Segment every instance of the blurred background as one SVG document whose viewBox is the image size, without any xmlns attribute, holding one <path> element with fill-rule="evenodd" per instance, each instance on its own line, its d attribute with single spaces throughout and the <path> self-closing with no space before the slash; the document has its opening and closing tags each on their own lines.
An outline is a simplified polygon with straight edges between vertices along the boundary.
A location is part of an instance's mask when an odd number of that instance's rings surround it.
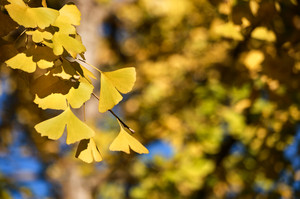
<svg viewBox="0 0 300 199">
<path fill-rule="evenodd" d="M 120 152 L 109 152 L 108 147 L 119 131 L 118 123 L 109 113 L 101 114 L 97 112 L 97 100 L 93 98 L 87 103 L 87 123 L 98 132 L 95 140 L 104 158 L 103 162 L 88 164 L 74 158 L 76 145 L 66 145 L 64 138 L 54 141 L 42 137 L 33 129 L 33 125 L 58 114 L 52 111 L 43 111 L 33 104 L 26 79 L 21 77 L 20 71 L 12 70 L 1 64 L 0 71 L 0 199 L 42 198 L 77 199 L 123 199 L 240 198 L 246 199 L 259 198 L 300 198 L 300 92 L 300 0 L 84 0 L 74 2 L 82 13 L 82 20 L 78 30 L 87 49 L 86 56 L 87 61 L 105 71 L 131 66 L 137 69 L 137 81 L 134 88 L 114 110 L 128 125 L 136 131 L 135 137 L 149 149 L 150 153 L 146 155 L 127 154 Z M 49 0 L 47 6 L 58 9 L 63 5 L 62 1 Z M 99 94 L 100 85 L 95 83 L 95 93 Z"/>
</svg>

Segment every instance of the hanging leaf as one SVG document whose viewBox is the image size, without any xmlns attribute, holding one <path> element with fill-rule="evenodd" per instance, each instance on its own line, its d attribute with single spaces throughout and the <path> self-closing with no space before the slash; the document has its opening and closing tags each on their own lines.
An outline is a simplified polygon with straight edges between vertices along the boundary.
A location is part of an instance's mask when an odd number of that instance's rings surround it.
<svg viewBox="0 0 300 199">
<path fill-rule="evenodd" d="M 42 29 L 51 25 L 56 19 L 59 15 L 59 11 L 49 8 L 42 7 L 36 8 L 31 8 L 26 5 L 23 1 L 24 0 L 7 0 L 10 4 L 6 5 L 5 7 L 12 19 L 18 23 L 19 24 L 27 28 L 34 28 L 38 27 Z"/>
<path fill-rule="evenodd" d="M 28 35 L 32 35 L 32 39 L 35 43 L 39 43 L 43 41 L 44 39 L 49 40 L 54 36 L 49 32 L 47 31 L 42 31 L 38 29 L 37 30 L 31 31 L 26 31 L 27 36 Z"/>
<path fill-rule="evenodd" d="M 130 153 L 130 149 L 140 154 L 145 154 L 149 153 L 148 149 L 144 147 L 141 143 L 128 133 L 126 128 L 119 122 L 120 127 L 120 131 L 118 135 L 114 140 L 110 146 L 109 149 L 112 151 L 122 151 L 128 154 Z"/>
<path fill-rule="evenodd" d="M 31 92 L 38 95 L 38 97 L 43 98 L 53 93 L 67 94 L 70 90 L 73 87 L 78 88 L 79 84 L 79 82 L 77 81 L 71 81 L 63 79 L 59 77 L 55 76 L 51 73 L 48 73 L 50 74 L 40 76 L 40 77 L 35 80 L 32 84 L 31 88 Z"/>
<path fill-rule="evenodd" d="M 74 26 L 72 25 L 80 25 L 81 14 L 76 5 L 64 5 L 59 11 L 60 15 L 58 16 L 56 20 L 52 25 L 57 27 L 59 28 L 61 33 L 68 34 L 76 34 L 76 30 Z"/>
<path fill-rule="evenodd" d="M 83 122 L 76 117 L 73 113 L 69 107 L 63 112 L 57 116 L 42 122 L 38 124 L 34 127 L 42 136 L 46 136 L 50 139 L 56 140 L 60 138 L 62 135 L 66 126 L 67 126 L 67 137 L 66 142 L 67 144 L 71 144 L 81 140 L 90 138 L 94 136 L 94 131 Z"/>
<path fill-rule="evenodd" d="M 75 157 L 80 159 L 85 162 L 90 163 L 94 161 L 98 162 L 102 161 L 102 157 L 101 154 L 94 141 L 93 138 L 89 138 L 91 139 L 87 139 L 81 140 L 78 146 Z"/>
<path fill-rule="evenodd" d="M 73 108 L 80 108 L 83 104 L 85 102 L 90 99 L 92 93 L 94 88 L 93 85 L 84 78 L 80 78 L 80 83 L 77 89 L 73 88 L 71 88 L 69 93 L 66 96 L 67 99 L 70 104 Z"/>
<path fill-rule="evenodd" d="M 66 97 L 63 95 L 59 93 L 53 93 L 43 98 L 40 98 L 36 93 L 35 97 L 34 102 L 35 103 L 37 104 L 39 108 L 46 109 L 64 110 L 67 108 L 67 104 Z"/>
<path fill-rule="evenodd" d="M 50 42 L 44 42 L 46 45 L 52 48 L 55 55 L 59 55 L 63 54 L 63 52 L 64 48 L 67 52 L 71 54 L 74 59 L 78 53 L 79 54 L 85 52 L 86 50 L 84 46 L 81 42 L 81 41 L 77 39 L 70 36 L 69 35 L 59 31 L 60 32 L 55 32 L 52 39 L 52 43 Z"/>
<path fill-rule="evenodd" d="M 14 69 L 19 69 L 29 73 L 31 73 L 35 71 L 37 66 L 42 69 L 45 69 L 50 68 L 54 66 L 54 61 L 58 58 L 57 56 L 53 54 L 51 49 L 45 46 L 41 47 L 42 46 L 34 46 L 21 53 L 19 53 L 5 62 L 8 66 Z"/>
<path fill-rule="evenodd" d="M 8 66 L 14 69 L 19 69 L 24 71 L 30 73 L 34 72 L 36 69 L 36 63 L 33 62 L 32 57 L 26 56 L 26 54 L 24 53 L 20 53 L 5 62 L 7 65 Z"/>
<path fill-rule="evenodd" d="M 37 95 L 36 94 L 34 102 L 41 108 L 44 109 L 48 109 L 65 110 L 67 107 L 67 101 L 68 101 L 72 108 L 80 108 L 83 104 L 85 102 L 90 99 L 92 93 L 94 88 L 93 85 L 83 78 L 79 78 L 79 84 L 78 88 L 72 87 L 70 89 L 68 93 L 66 94 L 57 93 L 53 93 L 45 97 L 41 98 Z"/>
<path fill-rule="evenodd" d="M 99 108 L 99 112 L 105 112 L 110 109 L 112 108 L 121 101 L 123 97 L 121 96 L 119 92 L 123 93 L 127 93 L 132 90 L 134 83 L 136 79 L 136 75 L 135 68 L 131 67 L 127 68 L 120 69 L 112 72 L 102 72 L 101 75 L 101 87 L 100 91 Z"/>
</svg>

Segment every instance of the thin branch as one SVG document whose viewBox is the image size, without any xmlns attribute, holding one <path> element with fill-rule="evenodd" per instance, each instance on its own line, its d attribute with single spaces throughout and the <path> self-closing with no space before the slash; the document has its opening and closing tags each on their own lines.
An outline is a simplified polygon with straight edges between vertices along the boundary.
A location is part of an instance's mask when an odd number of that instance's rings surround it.
<svg viewBox="0 0 300 199">
<path fill-rule="evenodd" d="M 115 117 L 116 117 L 119 122 L 133 134 L 136 132 L 132 129 L 121 120 L 111 109 L 107 110 Z M 99 97 L 97 96 L 93 93 L 92 94 L 99 102 Z"/>
</svg>

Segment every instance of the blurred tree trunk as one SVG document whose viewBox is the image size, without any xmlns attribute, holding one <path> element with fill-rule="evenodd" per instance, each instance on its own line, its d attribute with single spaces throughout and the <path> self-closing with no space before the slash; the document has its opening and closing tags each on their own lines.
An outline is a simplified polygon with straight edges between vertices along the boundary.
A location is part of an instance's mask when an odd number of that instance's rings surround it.
<svg viewBox="0 0 300 199">
<path fill-rule="evenodd" d="M 97 66 L 97 60 L 99 37 L 99 26 L 103 18 L 103 9 L 93 0 L 88 0 L 82 1 L 78 0 L 74 1 L 67 1 L 65 2 L 74 2 L 80 10 L 81 14 L 81 24 L 77 28 L 78 32 L 82 39 L 82 42 L 85 46 L 87 50 L 85 53 L 85 57 L 88 63 Z M 91 199 L 94 197 L 92 195 L 93 191 L 98 185 L 102 181 L 100 177 L 100 181 L 88 178 L 87 178 L 80 173 L 80 165 L 76 164 L 73 159 L 64 159 L 55 165 L 61 170 L 60 175 L 56 175 L 54 180 L 58 182 L 61 186 L 62 192 L 62 198 L 67 199 Z M 96 99 L 93 103 L 89 103 L 89 105 L 86 109 L 86 116 L 91 117 L 97 113 L 97 109 L 93 108 L 97 106 Z M 98 175 L 92 177 L 94 178 L 99 177 Z M 89 70 L 94 71 L 90 67 Z"/>
</svg>

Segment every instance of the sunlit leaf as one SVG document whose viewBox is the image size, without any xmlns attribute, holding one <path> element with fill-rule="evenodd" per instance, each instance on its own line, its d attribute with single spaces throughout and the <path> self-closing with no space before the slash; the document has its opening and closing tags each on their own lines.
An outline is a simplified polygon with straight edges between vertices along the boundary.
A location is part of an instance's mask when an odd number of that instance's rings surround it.
<svg viewBox="0 0 300 199">
<path fill-rule="evenodd" d="M 79 158 L 80 159 L 85 162 L 89 163 L 94 162 L 92 161 L 98 162 L 102 161 L 102 157 L 100 152 L 93 138 L 89 138 L 91 139 L 87 139 L 81 140 L 78 146 L 75 157 Z"/>
<path fill-rule="evenodd" d="M 44 29 L 44 28 L 49 26 L 55 21 L 59 14 L 60 13 L 56 10 L 49 8 L 42 7 L 36 8 L 31 8 L 26 5 L 23 1 L 24 0 L 8 0 L 11 4 L 5 6 L 5 7 L 12 19 L 18 23 L 19 24 L 27 28 L 34 28 L 38 27 Z"/>
<path fill-rule="evenodd" d="M 34 72 L 36 69 L 36 63 L 33 62 L 32 57 L 26 56 L 26 54 L 24 53 L 20 53 L 5 62 L 8 66 L 14 69 L 19 69 L 24 71 L 30 73 Z"/>
<path fill-rule="evenodd" d="M 133 87 L 134 83 L 136 79 L 136 75 L 135 68 L 131 67 L 129 68 L 125 68 L 121 69 L 111 72 L 102 72 L 101 75 L 101 87 L 100 91 L 99 110 L 100 112 L 104 112 L 112 108 L 122 100 L 122 97 L 119 92 L 124 93 L 128 93 Z"/>
<path fill-rule="evenodd" d="M 59 27 L 61 33 L 68 34 L 75 34 L 76 32 L 76 30 L 74 26 L 72 25 L 80 25 L 81 14 L 76 5 L 64 5 L 59 11 L 60 15 L 58 16 L 56 20 L 52 25 L 55 26 Z"/>
<path fill-rule="evenodd" d="M 85 102 L 90 99 L 92 93 L 94 88 L 92 84 L 85 79 L 84 78 L 80 78 L 80 83 L 78 87 L 79 88 L 71 88 L 69 92 L 66 96 L 67 99 L 70 104 L 73 108 L 78 108 L 82 106 L 84 102 Z"/>
<path fill-rule="evenodd" d="M 93 91 L 93 85 L 83 78 L 82 77 L 79 81 L 79 85 L 77 88 L 73 87 L 70 88 L 68 93 L 67 94 L 57 93 L 52 93 L 46 97 L 40 98 L 37 94 L 34 101 L 40 108 L 44 109 L 48 109 L 65 110 L 67 107 L 67 100 L 73 108 L 80 108 L 83 104 L 85 102 L 90 99 L 91 95 Z M 58 88 L 60 87 L 57 84 Z"/>
<path fill-rule="evenodd" d="M 38 30 L 30 31 L 26 31 L 27 36 L 28 35 L 32 35 L 32 40 L 37 43 L 39 43 L 43 41 L 45 39 L 49 40 L 51 39 L 53 35 L 49 32 L 45 31 L 41 31 L 37 29 Z"/>
<path fill-rule="evenodd" d="M 75 55 L 86 51 L 86 50 L 83 44 L 78 40 L 77 39 L 70 36 L 59 31 L 54 33 L 52 40 L 53 43 L 45 42 L 45 44 L 52 48 L 55 55 L 60 55 L 62 54 L 64 49 L 70 53 L 73 57 L 77 57 Z"/>
<path fill-rule="evenodd" d="M 130 149 L 140 154 L 146 153 L 145 154 L 149 153 L 148 149 L 144 147 L 141 143 L 128 133 L 124 127 L 121 123 L 119 123 L 120 127 L 120 131 L 118 135 L 114 140 L 110 146 L 109 149 L 112 151 L 122 151 L 128 154 L 130 153 Z"/>
<path fill-rule="evenodd" d="M 44 69 L 51 68 L 54 64 L 54 59 L 55 61 L 58 57 L 53 54 L 51 49 L 45 46 L 41 47 L 42 46 L 34 46 L 29 49 L 23 52 L 16 55 L 5 62 L 8 66 L 14 69 L 19 69 L 29 73 L 31 73 L 35 71 L 37 66 L 42 69 Z"/>
<path fill-rule="evenodd" d="M 35 96 L 34 103 L 38 104 L 38 107 L 44 109 L 49 109 L 64 110 L 68 107 L 67 106 L 66 96 L 59 93 L 53 93 L 43 98 L 38 97 L 37 93 Z"/>
<path fill-rule="evenodd" d="M 34 127 L 42 136 L 46 136 L 50 139 L 55 139 L 53 140 L 59 139 L 62 135 L 66 125 L 67 127 L 67 136 L 66 143 L 69 144 L 79 141 L 83 139 L 87 139 L 93 137 L 95 133 L 94 132 L 94 131 L 83 122 L 76 117 L 73 113 L 70 108 L 67 108 L 64 112 L 57 116 L 42 122 L 38 124 Z"/>
</svg>

